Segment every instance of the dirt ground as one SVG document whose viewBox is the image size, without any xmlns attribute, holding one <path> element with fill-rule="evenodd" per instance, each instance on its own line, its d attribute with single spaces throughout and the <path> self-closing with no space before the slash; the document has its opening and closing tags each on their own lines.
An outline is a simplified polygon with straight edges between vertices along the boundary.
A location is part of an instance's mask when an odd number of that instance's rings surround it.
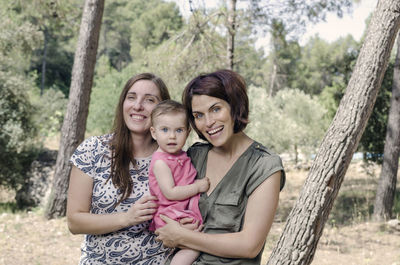
<svg viewBox="0 0 400 265">
<path fill-rule="evenodd" d="M 80 252 L 80 245 L 83 239 L 83 235 L 73 235 L 68 231 L 65 217 L 53 220 L 46 220 L 41 209 L 31 212 L 25 212 L 16 214 L 10 213 L 0 213 L 0 265 L 73 265 L 78 263 Z M 385 223 L 379 223 L 371 222 L 354 213 L 352 221 L 345 225 L 338 225 L 331 220 L 326 224 L 323 235 L 321 238 L 312 264 L 319 265 L 343 264 L 350 265 L 400 265 L 400 229 L 393 228 Z M 276 220 L 267 239 L 262 264 L 265 264 L 275 244 L 284 228 L 285 218 L 296 199 L 307 174 L 306 170 L 287 170 L 287 185 L 281 195 L 280 204 Z M 338 196 L 343 191 L 362 189 L 362 193 L 367 193 L 375 188 L 379 172 L 377 167 L 365 168 L 356 163 L 352 163 Z M 5 198 L 0 195 L 0 200 Z"/>
</svg>

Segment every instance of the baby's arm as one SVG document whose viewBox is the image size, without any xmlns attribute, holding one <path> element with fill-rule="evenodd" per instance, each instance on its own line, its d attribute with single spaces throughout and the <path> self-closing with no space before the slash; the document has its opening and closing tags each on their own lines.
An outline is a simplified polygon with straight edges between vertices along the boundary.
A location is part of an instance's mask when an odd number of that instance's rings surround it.
<svg viewBox="0 0 400 265">
<path fill-rule="evenodd" d="M 170 169 L 166 163 L 162 160 L 158 160 L 154 162 L 153 171 L 156 178 L 158 184 L 164 196 L 169 200 L 183 200 L 191 197 L 201 192 L 206 192 L 209 188 L 209 182 L 208 177 L 200 180 L 196 180 L 193 184 L 181 186 L 176 186 Z"/>
</svg>

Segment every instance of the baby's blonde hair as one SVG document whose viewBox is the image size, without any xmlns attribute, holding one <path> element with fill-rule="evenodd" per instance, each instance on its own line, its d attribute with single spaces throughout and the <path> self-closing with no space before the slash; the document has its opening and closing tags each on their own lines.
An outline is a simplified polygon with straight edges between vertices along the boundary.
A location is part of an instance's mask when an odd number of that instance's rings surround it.
<svg viewBox="0 0 400 265">
<path fill-rule="evenodd" d="M 176 101 L 168 99 L 161 102 L 156 105 L 151 114 L 151 120 L 152 126 L 154 126 L 156 118 L 159 116 L 167 114 L 176 113 L 182 113 L 185 115 L 186 119 L 186 128 L 189 128 L 189 122 L 187 112 L 184 106 L 180 103 Z"/>
</svg>

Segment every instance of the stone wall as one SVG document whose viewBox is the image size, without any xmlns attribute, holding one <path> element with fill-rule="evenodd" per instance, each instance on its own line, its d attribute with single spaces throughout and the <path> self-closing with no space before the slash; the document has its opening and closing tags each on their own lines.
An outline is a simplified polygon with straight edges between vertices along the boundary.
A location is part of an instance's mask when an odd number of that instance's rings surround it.
<svg viewBox="0 0 400 265">
<path fill-rule="evenodd" d="M 44 149 L 39 155 L 37 159 L 32 163 L 30 170 L 27 174 L 25 182 L 22 188 L 17 191 L 15 199 L 19 207 L 28 208 L 44 206 L 50 193 L 51 189 L 55 166 L 57 155 L 57 151 L 55 150 Z"/>
</svg>

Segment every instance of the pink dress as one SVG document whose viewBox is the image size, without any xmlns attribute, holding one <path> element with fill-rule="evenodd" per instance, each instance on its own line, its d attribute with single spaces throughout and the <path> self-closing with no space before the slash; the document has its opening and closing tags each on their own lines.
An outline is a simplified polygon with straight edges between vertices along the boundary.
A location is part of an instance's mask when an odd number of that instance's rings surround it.
<svg viewBox="0 0 400 265">
<path fill-rule="evenodd" d="M 150 231 L 154 231 L 159 228 L 165 225 L 165 222 L 161 220 L 160 215 L 161 214 L 177 221 L 182 218 L 189 217 L 194 218 L 194 222 L 198 220 L 201 225 L 202 219 L 198 204 L 200 193 L 188 199 L 177 201 L 170 201 L 162 194 L 153 171 L 153 167 L 156 160 L 162 160 L 167 164 L 171 171 L 176 186 L 182 186 L 192 184 L 194 181 L 197 173 L 190 159 L 183 150 L 180 154 L 176 155 L 160 152 L 156 152 L 153 154 L 149 169 L 149 179 L 150 193 L 158 198 L 157 205 L 158 203 L 158 208 L 154 216 L 149 228 Z"/>
</svg>

